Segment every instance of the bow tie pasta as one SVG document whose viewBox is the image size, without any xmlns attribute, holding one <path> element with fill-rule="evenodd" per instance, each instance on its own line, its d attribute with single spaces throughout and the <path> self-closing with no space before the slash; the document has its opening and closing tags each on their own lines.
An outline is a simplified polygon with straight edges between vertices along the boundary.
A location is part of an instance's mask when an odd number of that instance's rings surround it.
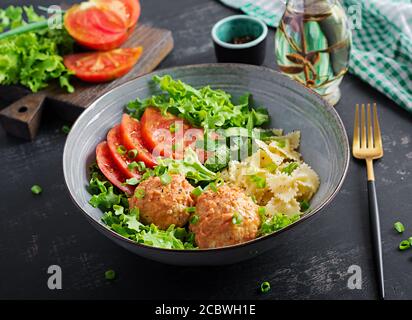
<svg viewBox="0 0 412 320">
<path fill-rule="evenodd" d="M 243 161 L 231 161 L 227 169 L 222 175 L 227 182 L 243 188 L 261 207 L 266 219 L 270 219 L 281 216 L 294 217 L 298 218 L 303 212 L 307 210 L 308 203 L 318 189 L 320 183 L 319 178 L 315 171 L 307 164 L 302 159 L 301 154 L 297 151 L 300 141 L 300 131 L 295 131 L 286 135 L 275 137 L 269 141 L 255 140 L 258 150 Z"/>
</svg>

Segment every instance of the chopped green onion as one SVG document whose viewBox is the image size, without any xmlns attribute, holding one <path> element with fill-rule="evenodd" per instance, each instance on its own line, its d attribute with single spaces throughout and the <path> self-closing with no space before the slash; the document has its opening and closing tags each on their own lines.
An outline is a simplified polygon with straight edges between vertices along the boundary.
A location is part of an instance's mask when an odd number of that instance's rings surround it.
<svg viewBox="0 0 412 320">
<path fill-rule="evenodd" d="M 209 183 L 208 188 L 212 190 L 213 192 L 217 192 L 217 187 L 215 183 L 214 182 L 210 182 L 212 183 Z"/>
<path fill-rule="evenodd" d="M 266 187 L 266 181 L 265 177 L 261 177 L 257 175 L 252 175 L 251 178 L 252 180 L 255 184 L 257 188 L 261 189 Z"/>
<path fill-rule="evenodd" d="M 259 207 L 258 209 L 258 213 L 261 218 L 265 217 L 266 213 L 266 208 L 264 207 Z"/>
<path fill-rule="evenodd" d="M 31 192 L 36 195 L 40 194 L 42 192 L 42 188 L 38 185 L 33 185 L 31 188 Z"/>
<path fill-rule="evenodd" d="M 286 141 L 283 139 L 281 140 L 276 141 L 277 145 L 281 148 L 285 148 L 286 144 Z"/>
<path fill-rule="evenodd" d="M 201 218 L 197 215 L 192 215 L 189 221 L 191 225 L 192 224 L 197 224 L 200 219 Z"/>
<path fill-rule="evenodd" d="M 159 177 L 167 172 L 168 168 L 165 166 L 158 165 L 154 168 L 153 172 L 155 177 L 156 176 L 160 176 Z"/>
<path fill-rule="evenodd" d="M 44 29 L 48 27 L 48 20 L 43 20 L 45 21 L 40 21 L 27 24 L 25 24 L 16 28 L 7 31 L 0 34 L 0 40 L 4 39 L 8 37 L 13 36 L 31 31 L 34 31 L 40 29 Z"/>
<path fill-rule="evenodd" d="M 265 167 L 270 173 L 274 173 L 277 169 L 278 167 L 275 163 L 271 163 L 269 164 Z"/>
<path fill-rule="evenodd" d="M 140 161 L 136 164 L 138 164 L 138 170 L 140 171 L 144 171 L 146 168 L 146 166 L 144 162 L 142 161 Z"/>
<path fill-rule="evenodd" d="M 147 179 L 152 176 L 152 172 L 154 171 L 149 170 L 147 171 L 142 175 L 141 180 L 142 181 L 146 180 Z"/>
<path fill-rule="evenodd" d="M 163 185 L 167 185 L 171 183 L 172 179 L 170 175 L 167 173 L 165 173 L 159 177 L 161 182 Z"/>
<path fill-rule="evenodd" d="M 203 191 L 201 187 L 199 186 L 195 188 L 194 188 L 191 193 L 193 193 L 191 194 L 197 197 L 201 195 Z"/>
<path fill-rule="evenodd" d="M 123 145 L 119 145 L 116 150 L 118 154 L 123 155 L 127 152 L 126 146 L 125 148 Z"/>
<path fill-rule="evenodd" d="M 271 290 L 271 287 L 269 282 L 266 281 L 262 283 L 260 287 L 260 289 L 262 293 L 266 293 Z"/>
<path fill-rule="evenodd" d="M 126 180 L 125 184 L 130 185 L 136 185 L 140 182 L 139 181 L 136 177 L 131 177 L 133 178 L 127 179 Z"/>
<path fill-rule="evenodd" d="M 290 175 L 291 175 L 294 170 L 298 168 L 299 164 L 300 163 L 294 162 L 290 162 L 292 163 L 289 163 L 286 167 L 281 170 L 282 172 L 287 174 Z"/>
<path fill-rule="evenodd" d="M 399 222 L 395 222 L 394 225 L 394 229 L 399 233 L 403 233 L 405 231 L 405 227 L 404 226 L 401 222 L 397 221 Z"/>
<path fill-rule="evenodd" d="M 129 150 L 127 156 L 128 154 L 128 158 L 131 159 L 135 159 L 138 154 L 138 151 L 135 149 L 131 149 L 133 150 Z"/>
<path fill-rule="evenodd" d="M 105 279 L 108 280 L 114 280 L 116 276 L 116 274 L 114 270 L 107 270 L 105 273 Z"/>
<path fill-rule="evenodd" d="M 137 199 L 143 199 L 145 195 L 145 190 L 143 189 L 136 189 L 134 195 Z"/>
<path fill-rule="evenodd" d="M 310 206 L 308 202 L 309 201 L 304 200 L 300 202 L 300 207 L 302 212 L 304 212 L 308 210 Z"/>
<path fill-rule="evenodd" d="M 243 219 L 243 216 L 237 212 L 235 212 L 232 218 L 232 222 L 234 225 L 238 225 L 242 223 Z"/>
<path fill-rule="evenodd" d="M 223 178 L 220 177 L 216 179 L 215 182 L 216 186 L 219 187 L 222 185 L 223 185 L 224 181 Z"/>
<path fill-rule="evenodd" d="M 169 128 L 170 133 L 175 133 L 177 130 L 176 122 L 175 122 L 171 124 Z"/>
<path fill-rule="evenodd" d="M 131 172 L 132 171 L 135 169 L 139 168 L 139 166 L 137 162 L 135 161 L 132 162 L 128 164 L 128 168 Z"/>
<path fill-rule="evenodd" d="M 408 240 L 412 247 L 412 237 L 409 237 Z"/>
<path fill-rule="evenodd" d="M 67 134 L 69 133 L 71 128 L 69 128 L 71 127 L 67 125 L 63 125 L 61 129 L 62 132 L 66 134 Z"/>
<path fill-rule="evenodd" d="M 188 213 L 194 213 L 196 211 L 196 207 L 187 207 L 186 210 Z"/>
<path fill-rule="evenodd" d="M 411 245 L 410 241 L 406 240 L 402 240 L 404 241 L 401 241 L 399 245 L 399 249 L 403 251 L 404 250 L 408 249 L 412 246 Z"/>
</svg>

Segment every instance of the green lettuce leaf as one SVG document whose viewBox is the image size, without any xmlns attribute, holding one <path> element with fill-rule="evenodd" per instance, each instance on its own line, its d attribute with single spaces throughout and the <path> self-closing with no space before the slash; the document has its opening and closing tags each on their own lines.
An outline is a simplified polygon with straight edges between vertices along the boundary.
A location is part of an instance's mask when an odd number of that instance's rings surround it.
<svg viewBox="0 0 412 320">
<path fill-rule="evenodd" d="M 268 218 L 264 216 L 261 216 L 262 221 L 260 229 L 260 232 L 259 232 L 261 236 L 269 234 L 284 228 L 287 226 L 300 219 L 300 215 L 299 214 L 291 215 L 293 216 L 288 216 L 284 214 L 279 213 L 277 214 L 272 215 L 274 216 Z"/>
<path fill-rule="evenodd" d="M 144 244 L 161 248 L 174 249 L 196 249 L 193 235 L 182 228 L 176 228 L 173 224 L 166 230 L 161 230 L 154 225 L 144 225 L 139 220 L 139 213 L 137 209 L 129 210 L 127 197 L 110 183 L 102 174 L 96 165 L 91 165 L 90 172 L 91 177 L 88 189 L 92 196 L 89 202 L 92 206 L 100 208 L 104 213 L 101 219 L 108 227 L 117 233 L 133 241 Z"/>
<path fill-rule="evenodd" d="M 213 181 L 217 179 L 218 175 L 214 172 L 210 170 L 206 167 L 200 162 L 196 153 L 193 149 L 189 148 L 185 150 L 184 158 L 181 160 L 177 160 L 168 158 L 160 159 L 159 162 L 159 166 L 166 167 L 169 173 L 177 173 L 184 174 L 188 179 L 192 180 L 194 184 L 205 181 Z"/>
<path fill-rule="evenodd" d="M 24 85 L 34 92 L 47 87 L 49 81 L 57 78 L 61 87 L 66 89 L 69 92 L 73 92 L 75 88 L 69 83 L 69 78 L 72 73 L 64 66 L 62 55 L 72 51 L 73 44 L 73 40 L 68 34 L 65 29 L 52 29 L 44 28 L 42 29 L 29 31 L 11 36 L 0 40 L 0 84 L 4 85 L 19 84 Z M 13 29 L 34 22 L 46 21 L 44 17 L 40 16 L 34 11 L 32 7 L 17 7 L 11 6 L 6 9 L 0 9 L 0 32 Z M 23 17 L 23 13 L 27 16 L 26 21 Z"/>
<path fill-rule="evenodd" d="M 147 245 L 161 248 L 172 249 L 196 249 L 193 238 L 184 228 L 176 228 L 173 224 L 166 230 L 161 230 L 153 224 L 148 226 L 141 223 L 135 215 L 125 214 L 118 216 L 111 211 L 104 213 L 104 215 L 101 220 L 109 227 L 117 233 L 133 241 Z"/>
<path fill-rule="evenodd" d="M 102 192 L 97 195 L 93 195 L 89 202 L 93 207 L 97 207 L 102 209 L 103 210 L 107 210 L 111 209 L 114 205 L 116 205 L 120 204 L 121 199 L 120 195 L 114 193 L 113 186 L 110 186 L 107 190 L 106 192 Z"/>
<path fill-rule="evenodd" d="M 261 108 L 253 109 L 250 104 L 251 95 L 248 93 L 240 97 L 238 105 L 233 103 L 231 95 L 222 90 L 217 89 L 213 89 L 209 86 L 197 89 L 179 80 L 174 80 L 169 74 L 162 77 L 154 76 L 153 81 L 159 86 L 163 93 L 143 100 L 137 99 L 128 104 L 127 109 L 138 118 L 142 115 L 143 111 L 149 106 L 156 106 L 164 113 L 169 112 L 186 120 L 194 126 L 201 127 L 207 130 L 211 129 L 235 127 L 245 127 L 248 123 L 253 127 L 262 125 L 268 122 L 269 118 L 266 110 Z"/>
</svg>

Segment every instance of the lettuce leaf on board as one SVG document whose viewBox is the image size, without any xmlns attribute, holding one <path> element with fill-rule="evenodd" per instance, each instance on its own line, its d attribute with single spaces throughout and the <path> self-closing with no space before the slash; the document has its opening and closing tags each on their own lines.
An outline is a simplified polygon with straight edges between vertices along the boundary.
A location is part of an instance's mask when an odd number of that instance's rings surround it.
<svg viewBox="0 0 412 320">
<path fill-rule="evenodd" d="M 70 83 L 69 78 L 72 73 L 64 66 L 62 55 L 72 51 L 73 41 L 64 28 L 58 29 L 41 28 L 37 30 L 29 31 L 11 36 L 0 40 L 0 85 L 20 84 L 29 88 L 32 92 L 36 92 L 43 88 L 47 87 L 49 81 L 56 78 L 59 82 L 60 86 L 69 92 L 73 92 L 74 88 Z M 5 9 L 0 9 L 0 32 L 7 30 L 11 30 L 35 22 L 46 21 L 45 18 L 36 14 L 32 7 L 17 7 L 11 6 Z M 26 17 L 24 20 L 24 13 Z"/>
</svg>

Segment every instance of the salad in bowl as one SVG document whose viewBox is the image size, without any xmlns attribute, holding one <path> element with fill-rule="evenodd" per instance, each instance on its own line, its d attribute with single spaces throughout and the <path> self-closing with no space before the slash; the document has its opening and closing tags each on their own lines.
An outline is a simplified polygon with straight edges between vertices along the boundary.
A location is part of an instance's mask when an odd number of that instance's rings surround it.
<svg viewBox="0 0 412 320">
<path fill-rule="evenodd" d="M 300 219 L 302 215 L 310 209 L 310 202 L 320 186 L 319 176 L 303 159 L 299 152 L 300 134 L 297 130 L 285 133 L 280 128 L 268 128 L 269 114 L 264 107 L 254 107 L 252 94 L 246 93 L 236 100 L 227 92 L 207 86 L 195 88 L 168 75 L 152 77 L 161 93 L 142 99 L 138 97 L 126 104 L 123 114 L 118 114 L 118 123 L 109 130 L 105 139 L 96 145 L 96 161 L 90 166 L 88 190 L 90 194 L 89 204 L 103 211 L 101 219 L 106 226 L 121 236 L 138 243 L 159 248 L 191 250 L 227 247 L 247 242 L 279 230 Z"/>
</svg>

